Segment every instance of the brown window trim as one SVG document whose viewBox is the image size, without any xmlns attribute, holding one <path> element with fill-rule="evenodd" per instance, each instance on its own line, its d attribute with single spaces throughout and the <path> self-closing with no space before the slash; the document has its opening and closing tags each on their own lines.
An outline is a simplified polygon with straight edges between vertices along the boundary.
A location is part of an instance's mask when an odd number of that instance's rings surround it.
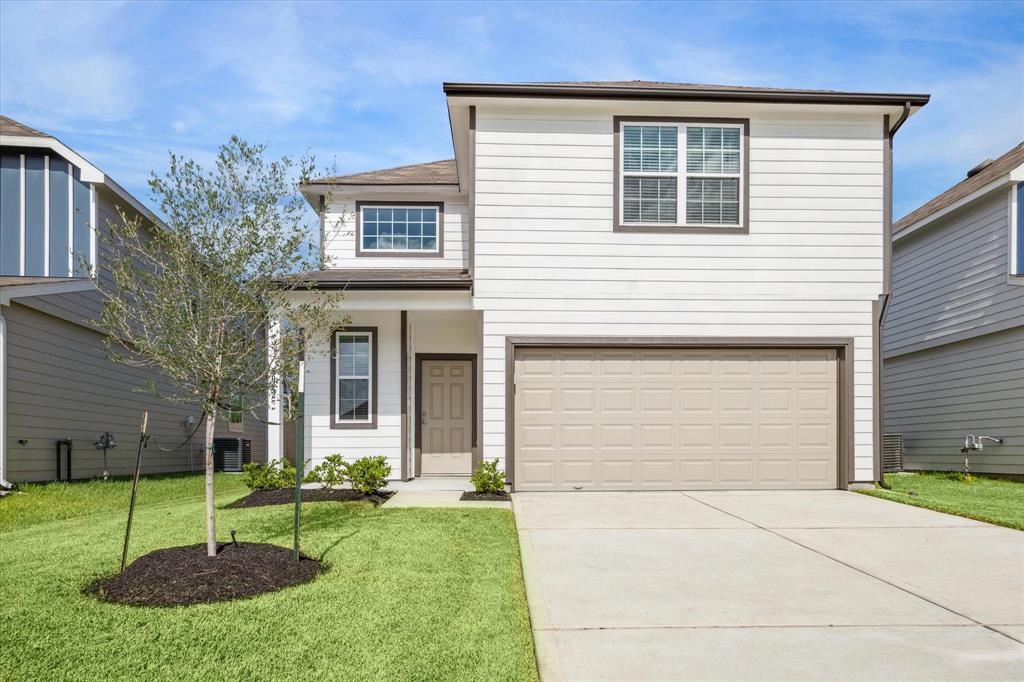
<svg viewBox="0 0 1024 682">
<path fill-rule="evenodd" d="M 613 230 L 617 232 L 638 233 L 716 234 L 733 234 L 742 235 L 749 234 L 749 146 L 750 118 L 682 117 L 646 116 L 613 116 L 614 171 L 613 178 Z M 621 126 L 623 122 L 677 123 L 721 123 L 742 126 L 742 146 L 741 191 L 742 209 L 739 226 L 730 227 L 718 226 L 668 225 L 638 225 L 621 223 L 621 153 Z M 680 162 L 685 163 L 685 150 L 680 156 Z M 680 172 L 680 177 L 685 178 L 685 173 Z M 685 217 L 685 205 L 681 214 Z"/>
<path fill-rule="evenodd" d="M 419 258 L 444 258 L 444 202 L 414 201 L 357 201 L 355 205 L 356 219 L 356 248 L 355 252 L 357 257 Z M 362 207 L 392 207 L 394 206 L 427 207 L 435 207 L 438 211 L 437 233 L 438 247 L 437 252 L 425 252 L 394 250 L 366 251 L 362 250 Z"/>
<path fill-rule="evenodd" d="M 359 429 L 377 429 L 378 401 L 378 353 L 379 339 L 377 327 L 341 327 L 333 329 L 330 333 L 330 379 L 331 383 L 330 396 L 330 428 L 336 430 Z M 371 333 L 371 343 L 370 356 L 371 364 L 370 373 L 371 377 L 370 396 L 371 407 L 370 414 L 370 422 L 355 422 L 339 421 L 337 411 L 337 393 L 338 387 L 337 364 L 337 336 L 338 332 L 351 333 Z"/>
</svg>

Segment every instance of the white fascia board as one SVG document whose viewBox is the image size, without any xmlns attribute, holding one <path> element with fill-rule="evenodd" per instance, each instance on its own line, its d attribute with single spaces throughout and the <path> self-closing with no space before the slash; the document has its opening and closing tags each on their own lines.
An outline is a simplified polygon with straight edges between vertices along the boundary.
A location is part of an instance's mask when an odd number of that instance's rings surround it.
<svg viewBox="0 0 1024 682">
<path fill-rule="evenodd" d="M 0 146 L 15 146 L 45 149 L 50 150 L 61 156 L 80 169 L 80 179 L 84 182 L 105 185 L 114 193 L 146 218 L 159 227 L 166 229 L 166 225 L 150 210 L 126 190 L 73 150 L 55 138 L 49 137 L 37 137 L 6 135 L 0 135 Z"/>
<path fill-rule="evenodd" d="M 893 242 L 898 241 L 914 233 L 930 224 L 968 204 L 994 191 L 1001 189 L 1014 182 L 1016 178 L 1021 176 L 1024 166 L 1020 166 L 1010 173 L 1000 177 L 981 187 L 959 200 L 903 228 L 893 235 Z"/>
<path fill-rule="evenodd" d="M 11 299 L 88 291 L 96 289 L 95 283 L 90 279 L 78 279 L 71 281 L 5 286 L 0 291 L 0 305 L 10 305 Z"/>
<path fill-rule="evenodd" d="M 35 137 L 15 135 L 0 135 L 0 146 L 8 146 L 50 149 L 66 159 L 80 169 L 80 177 L 83 182 L 98 183 L 105 183 L 105 177 L 103 173 L 80 155 L 53 137 Z"/>
</svg>

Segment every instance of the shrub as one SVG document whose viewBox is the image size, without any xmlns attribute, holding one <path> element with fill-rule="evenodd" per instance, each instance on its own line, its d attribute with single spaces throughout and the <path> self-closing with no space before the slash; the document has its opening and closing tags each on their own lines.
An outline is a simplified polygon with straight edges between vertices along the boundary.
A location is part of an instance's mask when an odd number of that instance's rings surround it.
<svg viewBox="0 0 1024 682">
<path fill-rule="evenodd" d="M 387 462 L 385 456 L 365 457 L 350 463 L 346 462 L 342 464 L 345 476 L 351 483 L 353 490 L 366 494 L 371 494 L 383 488 L 386 484 L 392 470 L 391 466 Z"/>
<path fill-rule="evenodd" d="M 243 482 L 251 491 L 271 490 L 289 487 L 294 485 L 296 472 L 294 465 L 284 460 L 272 460 L 265 464 L 255 463 L 248 463 L 243 465 Z"/>
<path fill-rule="evenodd" d="M 499 494 L 505 492 L 505 473 L 498 470 L 498 458 L 491 461 L 483 461 L 472 474 L 470 480 L 474 487 L 477 493 L 490 493 Z"/>
<path fill-rule="evenodd" d="M 335 453 L 328 456 L 310 472 L 309 477 L 311 480 L 320 482 L 327 489 L 333 489 L 343 484 L 346 479 L 346 464 L 343 460 L 340 454 Z"/>
</svg>

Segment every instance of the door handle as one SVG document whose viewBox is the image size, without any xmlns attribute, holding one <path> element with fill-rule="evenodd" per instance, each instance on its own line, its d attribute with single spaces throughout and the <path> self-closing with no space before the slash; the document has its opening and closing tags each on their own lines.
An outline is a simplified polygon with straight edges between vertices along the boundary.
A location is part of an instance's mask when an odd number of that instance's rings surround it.
<svg viewBox="0 0 1024 682">
<path fill-rule="evenodd" d="M 421 424 L 424 425 L 427 423 L 427 412 L 422 410 L 421 415 Z"/>
</svg>

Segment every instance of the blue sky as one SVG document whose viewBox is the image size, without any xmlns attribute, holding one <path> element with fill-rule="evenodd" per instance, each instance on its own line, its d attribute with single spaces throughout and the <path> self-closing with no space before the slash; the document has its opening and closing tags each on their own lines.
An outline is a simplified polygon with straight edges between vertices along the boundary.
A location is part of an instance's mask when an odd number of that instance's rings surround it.
<svg viewBox="0 0 1024 682">
<path fill-rule="evenodd" d="M 165 168 L 168 150 L 205 160 L 233 133 L 270 144 L 273 154 L 313 152 L 321 165 L 348 172 L 451 157 L 452 151 L 441 81 L 646 80 L 932 93 L 933 101 L 896 136 L 895 215 L 901 215 L 963 177 L 965 170 L 984 158 L 997 156 L 1024 138 L 1024 3 L 870 2 L 838 3 L 408 3 L 49 3 L 4 1 L 0 7 L 0 112 L 60 137 L 146 202 L 149 170 Z"/>
</svg>

